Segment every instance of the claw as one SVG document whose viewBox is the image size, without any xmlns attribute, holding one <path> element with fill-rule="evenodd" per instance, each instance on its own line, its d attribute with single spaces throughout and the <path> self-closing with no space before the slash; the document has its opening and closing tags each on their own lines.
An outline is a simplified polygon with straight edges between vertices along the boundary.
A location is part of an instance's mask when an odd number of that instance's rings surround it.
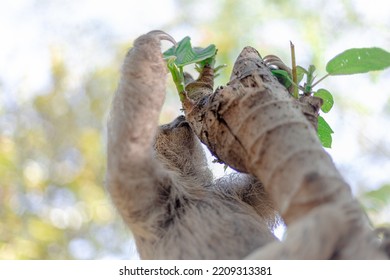
<svg viewBox="0 0 390 280">
<path fill-rule="evenodd" d="M 177 43 L 174 38 L 165 32 L 160 30 L 155 30 L 148 32 L 147 35 L 151 35 L 158 36 L 159 40 L 166 40 L 172 42 L 176 47 L 177 45 Z"/>
<path fill-rule="evenodd" d="M 284 70 L 288 72 L 289 73 L 291 73 L 291 69 L 278 57 L 274 55 L 268 55 L 263 58 L 263 62 L 270 68 L 274 68 Z"/>
</svg>

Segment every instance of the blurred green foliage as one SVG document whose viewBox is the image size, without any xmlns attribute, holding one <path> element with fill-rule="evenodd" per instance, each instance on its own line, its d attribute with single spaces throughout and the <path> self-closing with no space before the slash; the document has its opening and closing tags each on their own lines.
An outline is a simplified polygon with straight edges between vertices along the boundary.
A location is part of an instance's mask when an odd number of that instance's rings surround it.
<svg viewBox="0 0 390 280">
<path fill-rule="evenodd" d="M 111 254 L 121 254 L 129 248 L 123 248 L 124 239 L 111 239 L 109 232 L 125 235 L 112 208 L 104 188 L 105 161 L 104 118 L 118 79 L 118 65 L 92 71 L 73 89 L 69 89 L 68 74 L 69 70 L 59 54 L 52 52 L 52 87 L 46 91 L 37 93 L 35 97 L 13 110 L 2 110 L 1 117 L 12 123 L 12 131 L 0 135 L 0 175 L 1 179 L 0 200 L 1 207 L 0 216 L 2 226 L 0 228 L 0 259 L 52 259 L 101 258 Z M 99 251 L 103 247 L 109 252 Z"/>
<path fill-rule="evenodd" d="M 50 87 L 34 94 L 32 98 L 18 102 L 13 105 L 0 104 L 0 259 L 79 259 L 128 258 L 131 253 L 131 235 L 122 223 L 112 206 L 104 187 L 105 161 L 105 124 L 112 94 L 115 92 L 120 66 L 125 50 L 110 50 L 117 54 L 108 65 L 92 69 L 80 76 L 78 80 L 72 80 L 72 67 L 67 64 L 62 54 L 52 50 Z M 169 33 L 179 28 L 188 28 L 189 32 L 196 30 L 201 35 L 197 45 L 206 46 L 212 43 L 218 47 L 217 64 L 228 63 L 228 68 L 222 71 L 215 84 L 222 84 L 226 82 L 236 56 L 245 45 L 251 44 L 266 54 L 275 53 L 288 61 L 288 38 L 284 38 L 286 48 L 272 49 L 272 41 L 278 39 L 274 36 L 259 35 L 258 29 L 285 21 L 294 28 L 311 47 L 309 55 L 311 62 L 321 68 L 325 62 L 321 60 L 327 40 L 334 40 L 338 35 L 330 31 L 338 24 L 340 30 L 362 25 L 349 1 L 338 1 L 345 12 L 342 18 L 336 16 L 331 20 L 318 17 L 317 9 L 328 1 L 319 1 L 316 5 L 299 6 L 293 1 L 241 1 L 225 0 L 213 1 L 213 15 L 203 19 L 201 13 L 195 13 L 201 5 L 207 5 L 208 1 L 184 1 L 176 1 L 177 15 L 171 22 L 161 28 Z M 368 207 L 370 216 L 374 218 L 389 206 L 390 195 L 387 185 L 382 189 L 364 194 L 363 204 Z M 173 84 L 171 82 L 167 98 L 169 106 L 178 101 Z M 161 121 L 168 121 L 176 115 L 175 111 L 166 107 Z"/>
</svg>

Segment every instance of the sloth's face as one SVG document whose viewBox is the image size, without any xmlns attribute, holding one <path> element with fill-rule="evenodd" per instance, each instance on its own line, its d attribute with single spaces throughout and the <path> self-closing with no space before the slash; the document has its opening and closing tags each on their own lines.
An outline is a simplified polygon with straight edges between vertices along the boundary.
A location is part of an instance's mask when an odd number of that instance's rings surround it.
<svg viewBox="0 0 390 280">
<path fill-rule="evenodd" d="M 200 142 L 193 132 L 189 125 L 185 120 L 184 116 L 180 116 L 170 123 L 160 126 L 157 133 L 155 143 L 155 149 L 159 158 L 167 161 L 169 165 L 179 169 L 182 169 L 192 163 L 203 163 L 205 160 L 204 152 Z"/>
</svg>

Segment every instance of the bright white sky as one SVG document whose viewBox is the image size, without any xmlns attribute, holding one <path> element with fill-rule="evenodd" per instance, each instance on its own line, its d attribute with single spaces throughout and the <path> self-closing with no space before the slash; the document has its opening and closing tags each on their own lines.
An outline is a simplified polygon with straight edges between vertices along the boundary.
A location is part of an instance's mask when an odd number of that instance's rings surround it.
<svg viewBox="0 0 390 280">
<path fill-rule="evenodd" d="M 76 83 L 86 68 L 94 67 L 111 60 L 109 49 L 117 47 L 121 43 L 130 41 L 139 35 L 153 29 L 159 29 L 173 18 L 176 8 L 173 0 L 162 1 L 146 0 L 123 0 L 97 1 L 91 0 L 67 1 L 33 0 L 3 0 L 0 4 L 0 91 L 4 92 L 0 98 L 0 102 L 12 106 L 30 97 L 36 92 L 48 86 L 50 79 L 50 48 L 60 48 L 73 69 Z M 376 83 L 371 82 L 369 75 L 363 75 L 335 78 L 325 84 L 335 92 L 340 92 L 362 108 L 362 112 L 350 110 L 343 111 L 337 106 L 325 117 L 335 131 L 333 148 L 329 151 L 347 179 L 353 186 L 359 188 L 363 183 L 377 189 L 381 184 L 390 182 L 390 125 L 389 118 L 383 116 L 382 110 L 390 94 L 390 69 L 376 76 Z M 387 23 L 387 30 L 378 30 L 369 26 L 353 31 L 344 38 L 329 46 L 326 52 L 328 58 L 349 47 L 371 46 L 375 45 L 390 50 L 390 2 L 381 0 L 357 0 L 353 2 L 364 19 L 372 23 Z M 176 29 L 174 36 L 179 39 L 186 35 L 190 35 L 194 40 L 199 34 L 188 34 L 189 30 L 183 29 Z M 103 35 L 94 34 L 93 29 L 99 27 L 102 21 L 105 25 Z M 87 30 L 82 34 L 90 34 L 80 39 L 74 30 Z M 212 16 L 211 9 L 204 7 L 202 13 L 208 17 Z M 309 6 L 313 3 L 309 0 L 301 0 L 303 4 Z M 272 30 L 270 26 L 270 34 L 283 31 Z M 378 149 L 380 143 L 388 149 Z M 62 3 L 62 8 L 58 9 L 58 3 Z M 103 46 L 95 43 L 104 41 Z M 350 90 L 351 83 L 356 90 Z M 220 166 L 218 173 L 223 173 Z M 105 36 L 103 40 L 97 36 Z M 360 133 L 363 126 L 364 132 Z"/>
</svg>

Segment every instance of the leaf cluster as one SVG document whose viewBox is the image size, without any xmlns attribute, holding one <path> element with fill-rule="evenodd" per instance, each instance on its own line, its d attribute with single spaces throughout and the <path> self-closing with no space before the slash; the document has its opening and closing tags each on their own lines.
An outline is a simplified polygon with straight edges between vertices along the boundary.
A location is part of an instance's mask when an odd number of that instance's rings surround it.
<svg viewBox="0 0 390 280">
<path fill-rule="evenodd" d="M 301 92 L 301 95 L 312 95 L 320 98 L 324 101 L 321 110 L 323 113 L 327 113 L 332 109 L 334 102 L 332 94 L 326 89 L 321 88 L 317 90 L 313 90 L 319 83 L 329 76 L 346 75 L 365 73 L 372 71 L 376 71 L 383 70 L 390 67 L 390 53 L 380 48 L 375 47 L 371 48 L 357 48 L 349 49 L 333 57 L 326 65 L 326 75 L 316 81 L 316 77 L 315 73 L 316 69 L 314 65 L 310 65 L 307 69 L 301 66 L 292 65 L 296 69 L 297 77 L 295 81 L 288 71 L 276 69 L 278 70 L 272 70 L 273 74 L 281 80 L 286 88 L 288 88 L 292 85 Z M 321 142 L 324 147 L 330 148 L 332 143 L 332 135 L 333 131 L 323 117 L 319 116 L 318 121 L 318 135 Z M 301 86 L 301 81 L 306 77 L 305 82 Z M 300 96 L 297 94 L 296 99 Z"/>
<path fill-rule="evenodd" d="M 205 48 L 196 47 L 192 47 L 190 37 L 187 36 L 180 41 L 177 45 L 172 47 L 163 53 L 163 56 L 167 63 L 168 68 L 171 73 L 180 97 L 180 100 L 183 101 L 185 88 L 184 75 L 184 67 L 191 64 L 196 64 L 196 68 L 199 72 L 206 65 L 215 65 L 215 58 L 217 51 L 216 46 L 212 44 Z"/>
<path fill-rule="evenodd" d="M 322 113 L 328 113 L 332 108 L 334 104 L 333 95 L 326 89 L 321 88 L 316 90 L 313 89 L 322 81 L 330 76 L 358 74 L 381 70 L 390 67 L 390 53 L 380 48 L 375 47 L 371 48 L 357 48 L 349 49 L 333 57 L 326 65 L 326 75 L 317 80 L 315 74 L 316 68 L 313 64 L 306 68 L 295 65 L 295 58 L 294 47 L 291 43 L 293 65 L 292 74 L 284 70 L 278 69 L 271 69 L 272 73 L 280 80 L 287 89 L 293 86 L 293 96 L 298 99 L 300 95 L 313 96 L 320 97 L 323 101 L 321 108 Z M 205 48 L 192 47 L 190 37 L 186 36 L 177 45 L 172 47 L 163 53 L 163 56 L 171 73 L 180 97 L 181 102 L 185 97 L 184 67 L 191 64 L 196 64 L 195 68 L 200 72 L 206 64 L 214 66 L 217 52 L 216 46 L 212 44 Z M 322 116 L 319 116 L 317 133 L 321 142 L 324 147 L 330 148 L 332 144 L 332 137 L 333 131 L 329 125 Z M 219 66 L 214 69 L 217 70 L 224 66 Z"/>
</svg>

